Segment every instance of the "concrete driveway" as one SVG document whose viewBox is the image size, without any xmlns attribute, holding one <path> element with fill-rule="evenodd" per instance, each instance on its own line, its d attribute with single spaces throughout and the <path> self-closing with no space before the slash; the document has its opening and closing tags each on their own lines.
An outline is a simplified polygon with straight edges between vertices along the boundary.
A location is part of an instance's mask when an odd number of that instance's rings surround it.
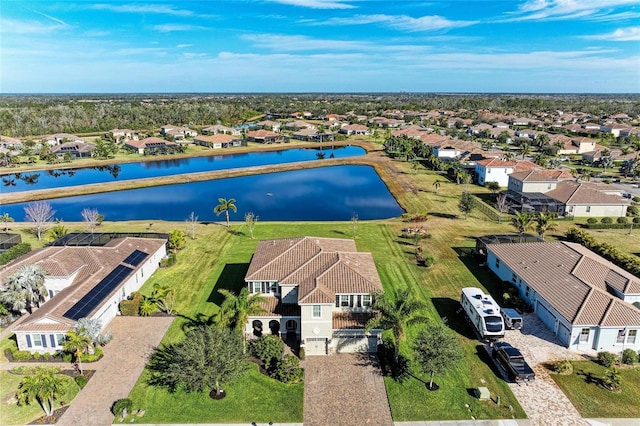
<svg viewBox="0 0 640 426">
<path fill-rule="evenodd" d="M 393 425 L 392 417 L 382 376 L 374 355 L 364 354 L 338 354 L 327 356 L 309 356 L 304 360 L 302 365 L 305 371 L 304 406 L 304 426 L 346 426 L 361 425 L 382 426 Z"/>
<path fill-rule="evenodd" d="M 95 366 L 87 364 L 85 368 L 91 369 L 95 368 L 96 372 L 86 386 L 77 396 L 63 415 L 56 424 L 60 426 L 95 425 L 110 425 L 113 421 L 114 417 L 110 410 L 111 406 L 115 400 L 127 397 L 144 368 L 147 361 L 153 350 L 160 342 L 174 318 L 170 317 L 122 317 L 118 316 L 112 321 L 108 328 L 114 337 L 112 341 L 104 347 L 104 357 Z"/>
</svg>

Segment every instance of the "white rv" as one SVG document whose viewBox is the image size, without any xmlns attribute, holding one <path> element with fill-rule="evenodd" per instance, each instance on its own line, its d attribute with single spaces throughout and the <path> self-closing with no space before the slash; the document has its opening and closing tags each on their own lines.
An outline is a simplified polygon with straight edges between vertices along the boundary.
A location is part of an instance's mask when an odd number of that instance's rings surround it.
<svg viewBox="0 0 640 426">
<path fill-rule="evenodd" d="M 481 289 L 477 288 L 468 287 L 462 289 L 461 299 L 460 302 L 471 323 L 474 327 L 482 339 L 493 340 L 504 337 L 505 331 L 504 321 L 500 311 L 500 307 L 491 296 L 483 293 Z"/>
</svg>

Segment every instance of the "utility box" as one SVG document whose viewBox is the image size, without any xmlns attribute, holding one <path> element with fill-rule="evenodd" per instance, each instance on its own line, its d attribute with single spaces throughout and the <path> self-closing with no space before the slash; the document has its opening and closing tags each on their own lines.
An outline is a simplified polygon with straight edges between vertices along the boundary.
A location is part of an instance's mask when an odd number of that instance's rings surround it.
<svg viewBox="0 0 640 426">
<path fill-rule="evenodd" d="M 480 400 L 490 400 L 491 398 L 490 392 L 487 387 L 479 387 L 475 389 L 475 391 L 476 397 Z"/>
</svg>

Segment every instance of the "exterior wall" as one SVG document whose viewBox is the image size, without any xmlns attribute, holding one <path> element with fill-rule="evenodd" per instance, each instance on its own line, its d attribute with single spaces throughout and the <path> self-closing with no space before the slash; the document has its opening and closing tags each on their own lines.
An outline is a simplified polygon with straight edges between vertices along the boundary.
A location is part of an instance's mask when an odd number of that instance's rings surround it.
<svg viewBox="0 0 640 426">
<path fill-rule="evenodd" d="M 566 213 L 569 215 L 576 217 L 626 217 L 627 205 L 573 205 L 567 204 Z"/>
<path fill-rule="evenodd" d="M 24 332 L 16 332 L 16 338 L 19 350 L 27 350 L 33 353 L 55 353 L 62 350 L 63 343 L 66 333 L 57 331 L 59 332 L 46 332 L 40 333 L 34 332 L 30 333 Z M 34 335 L 39 335 L 39 340 L 41 344 L 37 346 L 37 340 Z M 31 348 L 28 347 L 27 338 L 28 334 L 31 344 Z M 42 345 L 43 341 L 47 346 Z"/>
<path fill-rule="evenodd" d="M 522 182 L 522 188 L 521 192 L 538 192 L 545 193 L 550 191 L 556 189 L 557 182 Z"/>
<path fill-rule="evenodd" d="M 438 158 L 456 158 L 460 156 L 460 152 L 459 150 L 451 149 L 439 149 L 438 147 L 434 147 L 434 155 Z"/>
<path fill-rule="evenodd" d="M 48 292 L 53 292 L 55 296 L 55 294 L 72 284 L 77 275 L 79 271 L 77 271 L 66 277 L 58 277 L 46 276 L 44 284 Z"/>
<path fill-rule="evenodd" d="M 639 302 L 640 304 L 640 294 L 626 294 L 621 297 L 625 302 L 632 304 L 636 302 Z"/>
<path fill-rule="evenodd" d="M 325 338 L 330 339 L 332 335 L 332 323 L 334 307 L 332 304 L 318 304 L 321 308 L 321 316 L 318 318 L 314 318 L 312 314 L 313 308 L 314 305 L 309 304 L 309 305 L 301 305 L 301 322 L 303 325 L 301 328 L 301 339 L 312 338 Z"/>
<path fill-rule="evenodd" d="M 513 168 L 499 167 L 485 167 L 480 165 L 476 165 L 476 172 L 478 176 L 478 183 L 483 185 L 487 182 L 496 181 L 502 187 L 507 187 L 509 183 L 509 179 L 508 174 L 513 173 Z"/>
</svg>

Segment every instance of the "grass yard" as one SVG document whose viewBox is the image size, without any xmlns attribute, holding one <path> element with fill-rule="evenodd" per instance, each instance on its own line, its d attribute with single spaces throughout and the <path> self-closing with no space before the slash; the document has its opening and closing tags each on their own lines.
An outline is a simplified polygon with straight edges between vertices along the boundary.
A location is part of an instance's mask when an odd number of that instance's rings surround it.
<svg viewBox="0 0 640 426">
<path fill-rule="evenodd" d="M 21 381 L 24 376 L 17 374 L 13 374 L 7 371 L 0 371 L 0 397 L 2 398 L 0 402 L 0 420 L 3 425 L 23 425 L 35 420 L 44 415 L 44 412 L 38 403 L 34 402 L 30 405 L 20 406 L 17 405 L 17 400 L 15 396 Z M 64 401 L 68 403 L 73 400 L 79 391 L 79 387 L 71 377 L 64 375 L 65 381 L 65 391 L 64 395 L 55 405 L 55 409 L 60 408 L 60 400 Z"/>
<path fill-rule="evenodd" d="M 592 361 L 573 361 L 574 374 L 565 376 L 554 374 L 550 375 L 571 401 L 581 415 L 586 418 L 640 418 L 640 367 L 631 368 L 625 367 L 620 369 L 622 381 L 622 392 L 614 393 L 604 388 L 599 384 L 604 375 L 606 368 Z"/>
</svg>

